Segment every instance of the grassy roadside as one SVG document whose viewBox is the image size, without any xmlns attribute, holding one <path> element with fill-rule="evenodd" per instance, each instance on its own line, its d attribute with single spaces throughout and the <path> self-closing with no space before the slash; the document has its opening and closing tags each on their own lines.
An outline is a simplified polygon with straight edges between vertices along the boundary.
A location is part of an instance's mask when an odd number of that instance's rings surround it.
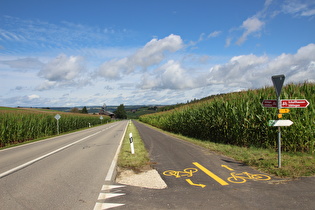
<svg viewBox="0 0 315 210">
<path fill-rule="evenodd" d="M 131 169 L 136 172 L 140 171 L 144 168 L 148 167 L 150 163 L 150 161 L 148 153 L 140 136 L 134 124 L 130 121 L 130 122 L 127 129 L 126 134 L 122 143 L 121 149 L 118 158 L 118 162 L 117 164 L 119 168 L 124 169 Z M 133 154 L 131 153 L 129 137 L 129 133 L 132 133 L 135 153 Z"/>
<path fill-rule="evenodd" d="M 238 147 L 230 145 L 221 144 L 190 138 L 180 135 L 175 134 L 168 132 L 162 130 L 146 124 L 147 125 L 162 132 L 166 133 L 175 137 L 198 145 L 215 152 L 232 158 L 238 161 L 242 162 L 259 170 L 266 173 L 275 175 L 281 177 L 286 177 L 293 178 L 305 176 L 315 176 L 315 155 L 303 153 L 282 153 L 282 166 L 280 169 L 277 167 L 278 163 L 278 155 L 276 151 L 272 151 L 267 149 Z"/>
</svg>

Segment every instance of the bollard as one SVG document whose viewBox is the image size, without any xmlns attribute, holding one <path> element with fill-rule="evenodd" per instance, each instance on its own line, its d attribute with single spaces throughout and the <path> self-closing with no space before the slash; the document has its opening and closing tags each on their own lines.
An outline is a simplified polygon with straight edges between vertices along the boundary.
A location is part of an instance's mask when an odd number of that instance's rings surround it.
<svg viewBox="0 0 315 210">
<path fill-rule="evenodd" d="M 131 132 L 129 135 L 130 144 L 131 152 L 133 155 L 135 151 L 134 150 L 134 146 L 132 134 Z"/>
</svg>

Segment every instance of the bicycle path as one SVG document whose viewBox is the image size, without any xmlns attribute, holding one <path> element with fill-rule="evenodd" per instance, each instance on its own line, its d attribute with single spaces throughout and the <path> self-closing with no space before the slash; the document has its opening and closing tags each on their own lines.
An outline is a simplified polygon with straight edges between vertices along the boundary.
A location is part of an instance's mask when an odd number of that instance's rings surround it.
<svg viewBox="0 0 315 210">
<path fill-rule="evenodd" d="M 251 209 L 312 209 L 315 205 L 314 196 L 315 198 L 315 178 L 305 178 L 295 181 L 286 181 L 275 178 L 254 170 L 249 167 L 230 158 L 210 152 L 203 148 L 167 135 L 138 122 L 134 122 L 150 154 L 151 161 L 157 163 L 153 166 L 159 173 L 167 185 L 166 189 L 158 190 L 127 186 L 118 190 L 123 196 L 107 199 L 107 202 L 125 204 L 115 209 L 192 209 L 196 208 L 201 209 L 242 209 L 246 208 Z"/>
</svg>

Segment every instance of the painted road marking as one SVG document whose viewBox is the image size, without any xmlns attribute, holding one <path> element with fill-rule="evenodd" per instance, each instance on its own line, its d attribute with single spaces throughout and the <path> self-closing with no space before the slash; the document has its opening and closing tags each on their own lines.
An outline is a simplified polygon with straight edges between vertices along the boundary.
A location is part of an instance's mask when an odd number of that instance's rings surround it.
<svg viewBox="0 0 315 210">
<path fill-rule="evenodd" d="M 168 176 L 176 176 L 174 177 L 179 178 L 183 176 L 191 177 L 194 175 L 192 174 L 198 171 L 198 169 L 194 168 L 187 168 L 182 171 L 180 171 L 168 170 L 163 172 L 163 175 Z"/>
<path fill-rule="evenodd" d="M 17 171 L 29 166 L 30 165 L 43 159 L 54 154 L 66 149 L 66 148 L 71 147 L 71 146 L 81 142 L 93 136 L 98 134 L 103 131 L 99 131 L 95 133 L 94 133 L 76 141 L 60 148 L 48 153 L 44 155 L 29 161 L 16 167 L 4 172 L 0 174 L 0 178 L 4 177 Z"/>
<path fill-rule="evenodd" d="M 223 167 L 231 171 L 233 171 L 235 170 L 231 168 L 226 165 L 221 165 L 221 167 Z"/>
<path fill-rule="evenodd" d="M 222 185 L 229 185 L 229 184 L 219 177 L 210 171 L 200 164 L 196 162 L 193 162 L 193 164 L 209 176 Z"/>
<path fill-rule="evenodd" d="M 207 186 L 203 184 L 197 184 L 193 183 L 190 179 L 186 179 L 186 180 L 190 185 L 202 187 L 203 188 Z"/>
<path fill-rule="evenodd" d="M 125 187 L 125 185 L 103 185 L 101 189 L 101 191 L 105 191 L 106 192 L 101 192 L 99 195 L 96 203 L 93 210 L 103 210 L 117 207 L 125 205 L 126 204 L 118 203 L 106 203 L 106 199 L 125 195 L 125 193 L 111 193 L 110 190 L 113 189 Z"/>
<path fill-rule="evenodd" d="M 237 172 L 232 172 L 231 175 L 232 176 L 228 178 L 228 182 L 229 181 L 233 183 L 244 183 L 249 179 L 261 181 L 262 180 L 270 180 L 271 178 L 270 176 L 262 174 L 252 174 L 247 172 L 235 173 Z"/>
</svg>

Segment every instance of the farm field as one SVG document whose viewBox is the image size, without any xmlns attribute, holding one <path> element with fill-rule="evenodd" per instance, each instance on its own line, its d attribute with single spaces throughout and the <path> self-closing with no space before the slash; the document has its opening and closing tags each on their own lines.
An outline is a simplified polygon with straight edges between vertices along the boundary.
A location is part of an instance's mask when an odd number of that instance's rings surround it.
<svg viewBox="0 0 315 210">
<path fill-rule="evenodd" d="M 262 106 L 263 99 L 275 99 L 276 95 L 273 87 L 265 87 L 265 88 L 213 96 L 203 99 L 198 102 L 185 105 L 170 111 L 140 116 L 140 121 L 144 122 L 164 130 L 185 136 L 212 142 L 245 147 L 265 148 L 267 149 L 276 150 L 277 146 L 276 142 L 277 132 L 277 127 L 272 127 L 268 126 L 268 121 L 277 119 L 277 108 L 267 108 Z M 292 108 L 289 113 L 283 115 L 283 119 L 288 119 L 294 122 L 290 127 L 284 127 L 282 130 L 282 150 L 288 152 L 301 152 L 314 154 L 315 138 L 314 126 L 315 120 L 315 109 L 314 105 L 315 97 L 315 83 L 304 83 L 302 84 L 289 84 L 283 87 L 281 99 L 307 99 L 311 104 L 306 108 Z"/>
<path fill-rule="evenodd" d="M 55 110 L 38 109 L 16 108 L 0 107 L 0 147 L 5 147 L 10 145 L 45 137 L 56 135 L 58 134 L 57 125 L 56 119 L 54 118 L 57 113 L 61 116 L 58 123 L 59 125 L 59 133 L 63 133 L 87 127 L 105 123 L 111 120 L 108 116 L 103 116 L 104 120 L 100 120 L 99 115 L 93 115 L 77 114 L 54 111 Z"/>
</svg>

